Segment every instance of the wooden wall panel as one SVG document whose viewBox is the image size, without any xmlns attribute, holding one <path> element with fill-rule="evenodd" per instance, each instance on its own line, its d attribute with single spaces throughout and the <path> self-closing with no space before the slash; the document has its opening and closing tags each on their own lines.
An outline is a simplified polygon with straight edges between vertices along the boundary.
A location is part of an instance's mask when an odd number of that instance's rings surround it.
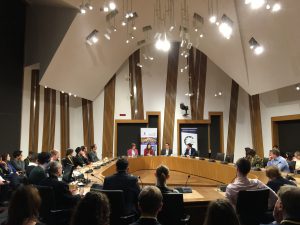
<svg viewBox="0 0 300 225">
<path fill-rule="evenodd" d="M 130 97 L 131 107 L 131 119 L 144 119 L 143 95 L 142 82 L 142 72 L 141 67 L 137 66 L 140 62 L 140 50 L 136 50 L 129 58 L 129 62 L 130 86 L 131 99 Z"/>
<path fill-rule="evenodd" d="M 94 145 L 94 134 L 93 115 L 93 105 L 92 101 L 84 99 L 82 99 L 82 106 L 83 124 L 84 141 L 84 145 L 88 147 L 89 148 L 93 143 Z"/>
<path fill-rule="evenodd" d="M 264 157 L 263 139 L 262 134 L 261 116 L 260 107 L 260 101 L 258 93 L 257 95 L 249 96 L 250 116 L 251 121 L 251 125 L 252 139 L 253 147 L 256 151 L 256 152 L 260 157 Z"/>
<path fill-rule="evenodd" d="M 197 49 L 196 50 L 196 57 L 194 57 L 194 51 L 190 51 L 189 60 L 189 71 L 190 77 L 189 82 L 192 82 L 192 92 L 194 95 L 190 97 L 191 110 L 192 120 L 203 120 L 204 116 L 205 91 L 206 82 L 207 62 L 207 56 L 203 53 Z M 194 61 L 194 58 L 196 59 L 194 63 L 191 62 Z"/>
<path fill-rule="evenodd" d="M 31 81 L 31 88 L 30 109 L 30 115 L 29 136 L 29 151 L 38 152 L 38 141 L 39 121 L 39 109 L 40 101 L 39 103 L 40 97 L 39 74 L 39 70 L 32 70 Z"/>
<path fill-rule="evenodd" d="M 231 95 L 230 104 L 229 119 L 228 128 L 227 147 L 227 154 L 234 154 L 235 145 L 236 129 L 237 113 L 238 105 L 239 85 L 233 80 L 232 79 Z"/>
<path fill-rule="evenodd" d="M 61 126 L 61 156 L 64 157 L 65 157 L 65 153 L 66 149 L 70 147 L 70 126 L 69 107 L 69 95 L 65 93 L 60 93 L 60 108 Z"/>
<path fill-rule="evenodd" d="M 44 117 L 43 130 L 42 151 L 46 152 L 52 149 L 53 149 L 54 145 L 55 127 L 56 107 L 56 91 L 49 88 L 44 88 Z"/>
<path fill-rule="evenodd" d="M 176 42 L 172 43 L 171 48 L 168 54 L 167 76 L 165 100 L 164 122 L 163 135 L 163 144 L 166 143 L 170 143 L 170 144 L 172 148 L 173 142 L 174 129 L 175 111 L 176 102 L 177 86 L 178 71 L 179 51 L 179 42 Z"/>
<path fill-rule="evenodd" d="M 103 140 L 102 153 L 102 157 L 112 157 L 113 155 L 113 136 L 114 126 L 115 96 L 115 89 L 116 75 L 114 75 L 110 81 L 106 84 L 104 91 L 104 110 L 103 123 L 104 121 L 103 128 Z"/>
</svg>

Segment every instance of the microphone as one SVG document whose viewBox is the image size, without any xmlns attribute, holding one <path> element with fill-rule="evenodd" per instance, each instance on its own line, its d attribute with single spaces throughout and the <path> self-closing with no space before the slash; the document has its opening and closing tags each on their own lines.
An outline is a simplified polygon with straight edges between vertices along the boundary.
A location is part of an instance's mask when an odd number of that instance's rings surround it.
<svg viewBox="0 0 300 225">
<path fill-rule="evenodd" d="M 187 187 L 187 184 L 190 177 L 190 176 L 189 174 L 185 183 L 185 187 Z"/>
<path fill-rule="evenodd" d="M 103 181 L 103 180 L 92 173 L 91 176 L 92 176 L 101 181 L 102 183 Z"/>
<path fill-rule="evenodd" d="M 142 188 L 143 188 L 144 185 L 143 184 L 142 180 L 140 176 L 138 176 L 139 181 L 140 180 Z"/>
</svg>

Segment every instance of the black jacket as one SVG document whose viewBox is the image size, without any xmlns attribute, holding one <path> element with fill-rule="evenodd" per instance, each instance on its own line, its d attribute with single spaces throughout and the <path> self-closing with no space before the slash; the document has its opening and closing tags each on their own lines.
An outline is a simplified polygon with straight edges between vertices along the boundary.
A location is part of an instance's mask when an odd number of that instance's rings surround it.
<svg viewBox="0 0 300 225">
<path fill-rule="evenodd" d="M 296 186 L 296 184 L 291 181 L 288 180 L 282 177 L 279 177 L 279 178 L 272 180 L 270 180 L 267 184 L 267 186 L 271 188 L 275 193 L 277 193 L 281 186 L 287 185 L 291 185 Z"/>
<path fill-rule="evenodd" d="M 197 156 L 197 152 L 195 148 L 191 148 L 190 150 L 190 154 L 187 153 L 189 153 L 188 149 L 186 149 L 184 154 L 185 156 L 189 155 L 193 157 Z"/>
<path fill-rule="evenodd" d="M 161 225 L 157 220 L 153 218 L 154 219 L 150 218 L 141 218 L 139 219 L 135 222 L 129 225 Z"/>
<path fill-rule="evenodd" d="M 136 176 L 131 175 L 124 171 L 115 174 L 111 176 L 105 177 L 103 185 L 103 189 L 106 190 L 123 190 L 124 194 L 125 202 L 125 210 L 126 214 L 135 213 L 137 213 L 137 208 L 138 196 L 140 192 L 140 188 L 138 184 L 138 180 Z"/>
<path fill-rule="evenodd" d="M 166 149 L 162 149 L 161 151 L 161 155 L 166 155 Z M 169 157 L 172 153 L 173 155 L 173 150 L 171 149 L 169 149 L 168 154 Z"/>
</svg>

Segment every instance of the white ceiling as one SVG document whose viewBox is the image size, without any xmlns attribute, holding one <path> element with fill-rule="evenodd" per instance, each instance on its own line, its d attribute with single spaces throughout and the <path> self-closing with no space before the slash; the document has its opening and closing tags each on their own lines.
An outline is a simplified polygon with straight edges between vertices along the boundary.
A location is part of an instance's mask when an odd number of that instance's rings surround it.
<svg viewBox="0 0 300 225">
<path fill-rule="evenodd" d="M 202 51 L 217 65 L 251 95 L 277 89 L 300 82 L 300 30 L 297 26 L 300 20 L 300 0 L 281 0 L 283 9 L 276 14 L 263 9 L 253 11 L 240 0 L 219 0 L 220 17 L 224 13 L 234 21 L 234 31 L 232 37 L 229 41 L 220 35 L 215 25 L 211 25 L 208 21 L 208 11 L 207 0 L 189 0 L 190 25 L 192 22 L 192 15 L 196 12 L 205 18 L 204 29 L 205 37 L 201 39 L 197 38 L 199 34 L 193 32 L 192 41 Z M 81 97 L 94 100 L 109 80 L 117 71 L 131 53 L 138 48 L 136 42 L 146 37 L 140 28 L 146 25 L 153 25 L 153 12 L 154 0 L 133 0 L 134 11 L 137 11 L 138 15 L 136 22 L 138 29 L 134 34 L 136 39 L 129 44 L 125 44 L 126 36 L 126 29 L 120 25 L 120 12 L 116 19 L 118 31 L 113 33 L 110 41 L 106 40 L 103 35 L 106 31 L 105 15 L 98 10 L 104 0 L 93 0 L 92 2 L 96 9 L 84 15 L 78 14 L 75 18 L 49 65 L 40 83 L 55 89 L 73 93 Z M 248 41 L 252 36 L 265 47 L 265 52 L 259 56 L 255 56 L 249 48 Z M 88 46 L 85 42 L 86 36 L 96 28 L 100 34 L 100 40 L 95 46 Z M 175 6 L 177 30 L 180 24 L 180 1 L 177 0 Z M 62 3 L 77 7 L 81 4 L 81 0 L 61 0 Z M 172 36 L 172 40 L 180 40 L 177 31 Z M 118 11 L 122 11 L 120 0 L 116 3 L 121 7 Z"/>
</svg>

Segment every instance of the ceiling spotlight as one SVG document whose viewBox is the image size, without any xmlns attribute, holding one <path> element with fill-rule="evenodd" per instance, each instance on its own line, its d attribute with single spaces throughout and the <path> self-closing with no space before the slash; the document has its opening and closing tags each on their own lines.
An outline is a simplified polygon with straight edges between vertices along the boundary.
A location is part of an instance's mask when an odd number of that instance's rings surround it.
<svg viewBox="0 0 300 225">
<path fill-rule="evenodd" d="M 254 54 L 258 55 L 262 54 L 264 50 L 263 46 L 262 46 L 256 41 L 254 37 L 252 37 L 249 41 L 250 49 L 254 51 Z"/>
<path fill-rule="evenodd" d="M 279 12 L 277 11 L 281 10 L 281 4 L 277 3 L 275 3 L 272 8 L 272 12 Z"/>
<path fill-rule="evenodd" d="M 79 7 L 80 11 L 81 14 L 85 14 L 86 13 L 86 9 L 84 5 L 80 5 L 80 9 Z"/>
<path fill-rule="evenodd" d="M 45 86 L 46 89 L 49 87 Z"/>
<path fill-rule="evenodd" d="M 258 9 L 262 7 L 265 3 L 265 0 L 251 0 L 250 5 L 251 9 Z"/>
<path fill-rule="evenodd" d="M 233 25 L 233 21 L 228 17 L 224 14 L 221 19 L 221 23 L 219 27 L 220 34 L 221 33 L 226 39 L 230 39 L 231 36 L 233 31 L 232 27 Z"/>
<path fill-rule="evenodd" d="M 205 35 L 201 33 L 200 36 L 200 38 L 203 38 L 204 36 Z"/>
<path fill-rule="evenodd" d="M 70 96 L 73 94 L 69 93 L 69 97 Z"/>
<path fill-rule="evenodd" d="M 219 22 L 217 20 L 216 25 L 219 26 Z"/>
<path fill-rule="evenodd" d="M 196 28 L 193 30 L 196 32 L 198 32 L 198 29 Z"/>
<path fill-rule="evenodd" d="M 94 30 L 87 36 L 86 41 L 89 45 L 91 45 L 95 44 L 99 41 L 98 34 L 99 33 L 96 29 Z"/>
<path fill-rule="evenodd" d="M 154 57 L 149 56 L 148 59 L 149 57 L 150 61 L 153 61 L 154 59 Z"/>
<path fill-rule="evenodd" d="M 254 53 L 257 55 L 259 55 L 263 53 L 264 51 L 264 50 L 263 46 L 258 46 L 254 49 Z"/>
<path fill-rule="evenodd" d="M 117 30 L 117 28 L 115 27 L 113 27 L 113 31 L 116 32 Z"/>
<path fill-rule="evenodd" d="M 184 56 L 186 59 L 189 55 L 189 53 L 186 53 Z"/>
<path fill-rule="evenodd" d="M 218 18 L 214 15 L 212 15 L 209 19 L 210 23 L 214 24 L 215 22 L 216 24 L 217 19 Z"/>
<path fill-rule="evenodd" d="M 138 63 L 137 62 L 137 67 L 143 68 L 141 67 L 143 67 L 142 64 Z"/>
<path fill-rule="evenodd" d="M 159 37 L 155 44 L 155 47 L 159 50 L 161 50 L 165 52 L 169 51 L 170 47 L 171 47 L 171 43 L 170 42 L 167 38 L 166 34 L 165 32 L 165 36 L 164 40 L 160 40 L 162 39 Z"/>
<path fill-rule="evenodd" d="M 135 30 L 138 28 L 135 26 L 132 27 L 134 31 Z"/>
<path fill-rule="evenodd" d="M 169 31 L 172 32 L 174 28 L 173 24 L 171 27 L 170 25 Z"/>
<path fill-rule="evenodd" d="M 182 69 L 181 67 L 180 72 L 183 73 L 184 71 L 183 67 Z"/>
<path fill-rule="evenodd" d="M 64 94 L 64 91 L 61 91 L 62 94 Z"/>
<path fill-rule="evenodd" d="M 300 85 L 297 85 L 296 88 L 297 91 L 300 91 Z"/>
<path fill-rule="evenodd" d="M 214 96 L 217 97 L 219 95 L 215 93 Z"/>
<path fill-rule="evenodd" d="M 107 40 L 110 40 L 111 38 L 109 34 L 107 33 L 105 33 L 104 36 Z"/>
<path fill-rule="evenodd" d="M 126 44 L 130 43 L 130 40 L 128 38 L 126 41 Z"/>
<path fill-rule="evenodd" d="M 184 68 L 186 71 L 188 69 L 188 65 L 187 64 Z"/>
<path fill-rule="evenodd" d="M 85 6 L 87 9 L 92 10 L 93 10 L 93 6 L 89 3 L 86 3 Z"/>
<path fill-rule="evenodd" d="M 116 8 L 116 6 L 115 1 L 114 3 L 113 1 L 109 3 L 109 6 L 110 10 L 115 10 Z"/>
<path fill-rule="evenodd" d="M 218 95 L 221 96 L 222 96 L 222 92 L 218 92 Z"/>
<path fill-rule="evenodd" d="M 268 10 L 271 8 L 270 4 L 267 4 L 266 7 L 267 11 Z"/>
<path fill-rule="evenodd" d="M 74 95 L 75 99 L 77 96 L 78 95 Z"/>
<path fill-rule="evenodd" d="M 103 9 L 104 12 L 108 12 L 109 10 L 110 9 L 106 6 L 104 6 Z"/>
<path fill-rule="evenodd" d="M 245 3 L 246 5 L 251 3 L 252 0 L 245 0 Z"/>
<path fill-rule="evenodd" d="M 124 21 L 123 20 L 121 24 L 123 25 L 121 26 L 126 26 L 126 22 Z"/>
</svg>

